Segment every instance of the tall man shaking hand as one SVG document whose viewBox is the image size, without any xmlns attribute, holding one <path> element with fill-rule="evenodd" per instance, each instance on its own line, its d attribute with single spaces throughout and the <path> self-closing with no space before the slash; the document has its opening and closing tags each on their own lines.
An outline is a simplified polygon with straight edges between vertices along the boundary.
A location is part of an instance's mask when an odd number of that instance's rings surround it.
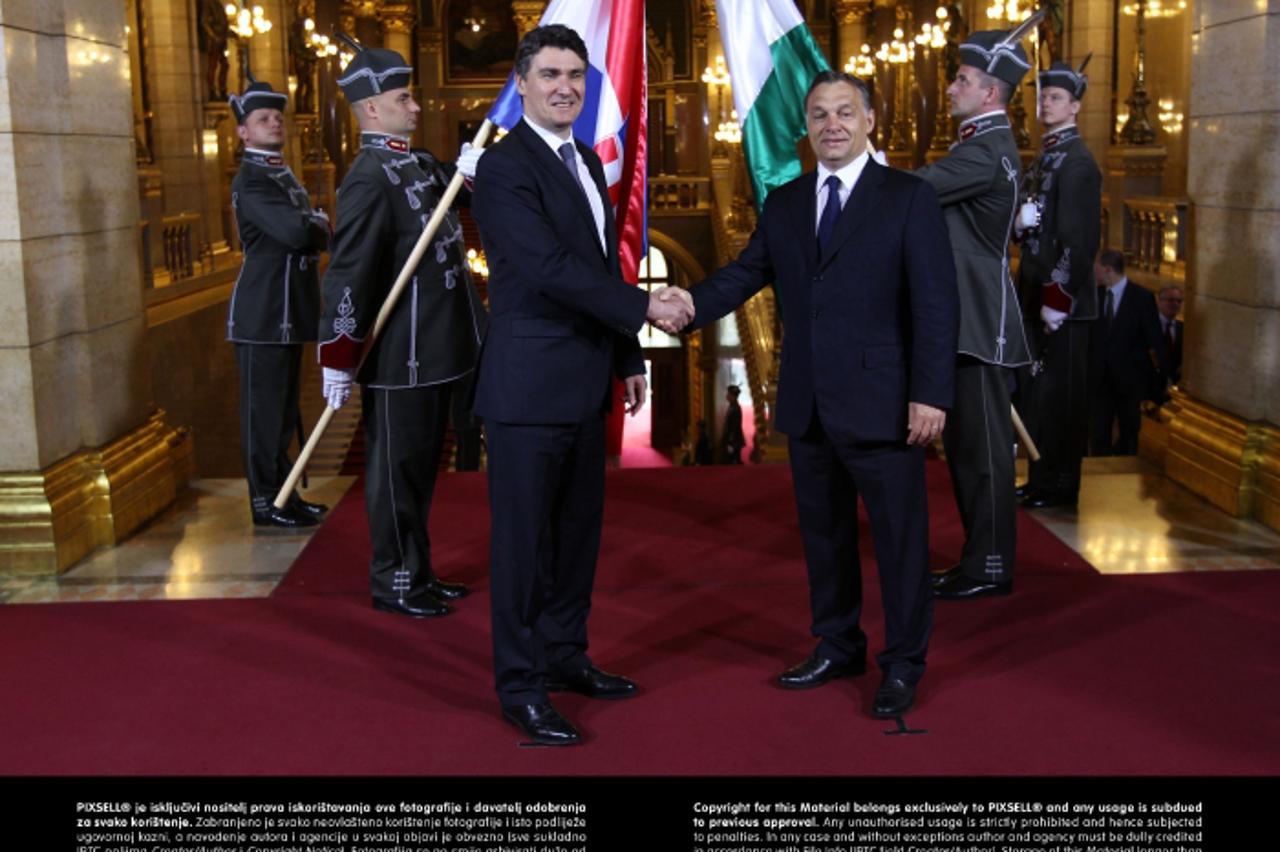
<svg viewBox="0 0 1280 852">
<path fill-rule="evenodd" d="M 864 672 L 868 639 L 860 626 L 862 602 L 856 514 L 859 493 L 869 514 L 880 576 L 887 642 L 876 659 L 883 676 L 872 707 L 875 716 L 896 717 L 911 707 L 922 672 L 933 620 L 928 567 L 928 528 L 923 447 L 941 434 L 952 399 L 958 322 L 957 286 L 945 223 L 935 192 L 918 177 L 878 165 L 866 152 L 866 139 L 875 122 L 866 85 L 848 74 L 825 70 L 814 79 L 805 101 L 808 136 L 819 166 L 771 193 L 747 247 L 736 260 L 691 289 L 698 326 L 728 314 L 769 282 L 777 282 L 786 320 L 775 426 L 787 436 L 811 596 L 812 632 L 818 642 L 813 654 L 778 677 L 779 685 L 797 690 Z"/>
<path fill-rule="evenodd" d="M 583 107 L 588 57 L 585 43 L 571 28 L 552 24 L 529 31 L 518 46 L 515 71 L 525 117 L 480 160 L 472 203 L 490 269 L 490 322 L 481 357 L 475 410 L 486 422 L 491 530 L 491 599 L 496 687 L 504 718 L 540 745 L 568 745 L 580 742 L 579 732 L 550 705 L 548 692 L 564 689 L 603 699 L 631 698 L 637 691 L 630 679 L 600 671 L 587 655 L 587 618 L 600 540 L 604 493 L 605 415 L 611 406 L 611 375 L 624 379 L 628 409 L 635 413 L 645 400 L 646 382 L 637 333 L 647 318 L 674 330 L 690 317 L 683 301 L 663 302 L 621 279 L 617 235 L 600 160 L 589 147 L 573 141 L 572 126 Z"/>
</svg>

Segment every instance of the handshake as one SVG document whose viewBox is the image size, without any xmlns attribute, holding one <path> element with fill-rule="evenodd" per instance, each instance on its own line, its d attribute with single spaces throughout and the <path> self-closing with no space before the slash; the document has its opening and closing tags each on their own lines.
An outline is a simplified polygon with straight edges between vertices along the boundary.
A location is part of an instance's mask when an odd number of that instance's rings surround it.
<svg viewBox="0 0 1280 852">
<path fill-rule="evenodd" d="M 662 287 L 651 292 L 649 298 L 649 303 L 646 319 L 656 327 L 669 334 L 675 334 L 679 332 L 693 320 L 695 311 L 692 297 L 687 290 L 679 287 Z"/>
</svg>

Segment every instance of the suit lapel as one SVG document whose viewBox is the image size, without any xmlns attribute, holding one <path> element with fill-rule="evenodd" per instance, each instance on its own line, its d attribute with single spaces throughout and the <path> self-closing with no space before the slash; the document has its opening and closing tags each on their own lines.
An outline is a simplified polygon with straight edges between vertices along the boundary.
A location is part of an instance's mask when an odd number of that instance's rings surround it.
<svg viewBox="0 0 1280 852">
<path fill-rule="evenodd" d="M 611 270 L 616 272 L 618 263 L 618 238 L 616 232 L 616 224 L 601 162 L 596 154 L 582 143 L 575 141 L 578 153 L 586 165 L 602 202 L 604 217 L 606 244 L 608 248 L 607 260 Z M 593 215 L 591 221 L 594 230 L 595 224 Z M 589 203 L 588 214 L 590 215 Z"/>
<path fill-rule="evenodd" d="M 812 270 L 817 264 L 816 232 L 817 228 L 816 199 L 816 184 L 817 172 L 813 171 L 802 176 L 801 181 L 797 186 L 797 191 L 792 211 L 791 219 L 798 234 L 798 245 L 802 246 L 807 268 Z"/>
<path fill-rule="evenodd" d="M 571 199 L 580 214 L 590 226 L 592 234 L 596 233 L 596 223 L 586 196 L 564 162 L 537 133 L 530 128 L 522 120 L 517 122 L 513 131 L 531 154 L 535 161 L 543 168 Z M 582 156 L 582 147 L 574 140 L 579 156 Z M 588 159 L 588 171 L 592 165 Z"/>
<path fill-rule="evenodd" d="M 838 252 L 841 246 L 867 219 L 871 212 L 878 208 L 881 189 L 885 176 L 885 168 L 869 158 L 838 218 L 835 231 L 819 264 L 820 269 L 828 265 Z M 811 200 L 811 209 L 816 209 L 816 203 Z M 810 219 L 816 216 L 816 212 L 810 212 Z M 811 240 L 815 245 L 816 254 L 816 238 Z"/>
</svg>

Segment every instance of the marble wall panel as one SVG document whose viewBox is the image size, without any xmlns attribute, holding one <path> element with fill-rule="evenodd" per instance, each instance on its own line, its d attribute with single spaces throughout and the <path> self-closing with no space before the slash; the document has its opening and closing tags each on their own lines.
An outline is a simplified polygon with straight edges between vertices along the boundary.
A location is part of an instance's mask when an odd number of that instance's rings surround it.
<svg viewBox="0 0 1280 852">
<path fill-rule="evenodd" d="M 1280 310 L 1271 310 L 1264 313 L 1260 319 L 1261 329 L 1261 339 L 1255 362 L 1260 374 L 1259 383 L 1263 406 L 1263 418 L 1273 424 L 1280 424 Z"/>
<path fill-rule="evenodd" d="M 1197 291 L 1205 296 L 1280 310 L 1280 243 L 1275 236 L 1280 230 L 1280 211 L 1255 211 L 1198 206 L 1196 210 L 1196 249 L 1194 276 Z"/>
<path fill-rule="evenodd" d="M 0 24 L 46 33 L 64 33 L 66 0 L 0 0 Z M 119 12 L 119 16 L 123 19 L 123 7 Z"/>
<path fill-rule="evenodd" d="M 76 39 L 66 39 L 66 58 L 69 80 L 69 95 L 64 112 L 71 133 L 133 137 L 134 130 L 129 58 L 124 48 Z"/>
<path fill-rule="evenodd" d="M 59 336 L 114 324 L 140 314 L 143 309 L 139 274 L 136 229 L 130 228 L 28 240 L 22 244 L 22 271 L 26 292 L 26 309 L 30 316 L 28 339 L 37 344 Z"/>
<path fill-rule="evenodd" d="M 0 433 L 6 437 L 0 444 L 0 472 L 30 471 L 38 469 L 39 445 L 36 432 L 36 408 L 32 385 L 30 350 L 24 347 L 13 348 L 0 344 L 0 398 L 5 401 L 0 407 Z"/>
<path fill-rule="evenodd" d="M 145 346 L 146 326 L 144 314 L 137 314 L 133 318 L 94 330 L 80 337 L 85 355 L 79 376 L 81 399 L 78 403 L 82 444 L 89 447 L 101 446 L 142 424 L 152 408 Z"/>
<path fill-rule="evenodd" d="M 1189 195 L 1197 204 L 1266 210 L 1280 208 L 1280 110 L 1196 119 L 1189 140 Z"/>
<path fill-rule="evenodd" d="M 70 96 L 66 49 L 67 38 L 45 35 L 7 26 L 3 30 L 5 57 L 3 75 L 9 106 L 8 123 L 4 129 L 19 132 L 49 134 L 65 132 L 70 127 L 70 115 L 64 110 L 51 108 L 51 104 L 65 102 Z"/>
<path fill-rule="evenodd" d="M 1187 336 L 1185 357 L 1188 387 L 1193 396 L 1248 421 L 1263 419 L 1266 392 L 1262 371 L 1254 368 L 1258 354 L 1267 347 L 1263 337 L 1267 324 L 1267 309 L 1197 294 L 1190 304 L 1186 319 Z"/>
<path fill-rule="evenodd" d="M 1280 0 L 1196 0 L 1195 4 L 1188 4 L 1192 7 L 1193 25 L 1197 28 L 1212 27 L 1226 23 L 1263 15 L 1280 13 Z"/>
<path fill-rule="evenodd" d="M 125 11 L 123 2 L 100 2 L 100 0 L 64 0 L 64 31 L 67 35 L 124 48 L 126 42 L 125 27 Z"/>
<path fill-rule="evenodd" d="M 34 436 L 37 448 L 36 463 L 27 469 L 43 468 L 83 448 L 81 421 L 81 409 L 85 403 L 82 384 L 89 359 L 83 334 L 71 334 L 47 341 L 26 350 L 30 365 L 31 393 L 34 399 Z"/>
<path fill-rule="evenodd" d="M 1204 30 L 1199 34 L 1192 52 L 1193 69 L 1188 112 L 1190 117 L 1273 109 L 1280 98 L 1280 34 L 1280 14 L 1254 17 Z"/>
<path fill-rule="evenodd" d="M 0 316 L 6 319 L 0 323 L 0 347 L 26 347 L 30 342 L 27 302 L 23 285 L 24 265 L 24 243 L 18 240 L 0 240 Z"/>
<path fill-rule="evenodd" d="M 0 240 L 13 241 L 20 240 L 22 235 L 22 222 L 20 212 L 14 146 L 15 137 L 10 133 L 0 133 Z"/>
<path fill-rule="evenodd" d="M 138 220 L 137 182 L 133 156 L 133 138 L 66 135 L 53 138 L 20 134 L 12 137 L 23 238 L 34 238 L 132 227 Z"/>
</svg>

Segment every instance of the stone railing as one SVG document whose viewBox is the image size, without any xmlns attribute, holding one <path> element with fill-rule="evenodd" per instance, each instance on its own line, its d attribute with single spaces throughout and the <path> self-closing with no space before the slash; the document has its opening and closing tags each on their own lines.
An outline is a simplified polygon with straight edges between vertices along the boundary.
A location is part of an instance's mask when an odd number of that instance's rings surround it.
<svg viewBox="0 0 1280 852">
<path fill-rule="evenodd" d="M 711 179 L 704 176 L 683 176 L 659 175 L 648 178 L 650 212 L 667 213 L 681 211 L 707 211 L 711 209 Z"/>
<path fill-rule="evenodd" d="M 146 220 L 140 221 L 138 226 L 144 275 L 149 287 L 160 288 L 196 277 L 209 271 L 203 234 L 203 221 L 200 213 L 188 212 L 163 217 L 158 223 Z"/>
<path fill-rule="evenodd" d="M 1132 197 L 1124 200 L 1124 250 L 1127 264 L 1132 268 L 1175 281 L 1185 280 L 1187 263 L 1188 199 L 1156 197 Z"/>
</svg>

